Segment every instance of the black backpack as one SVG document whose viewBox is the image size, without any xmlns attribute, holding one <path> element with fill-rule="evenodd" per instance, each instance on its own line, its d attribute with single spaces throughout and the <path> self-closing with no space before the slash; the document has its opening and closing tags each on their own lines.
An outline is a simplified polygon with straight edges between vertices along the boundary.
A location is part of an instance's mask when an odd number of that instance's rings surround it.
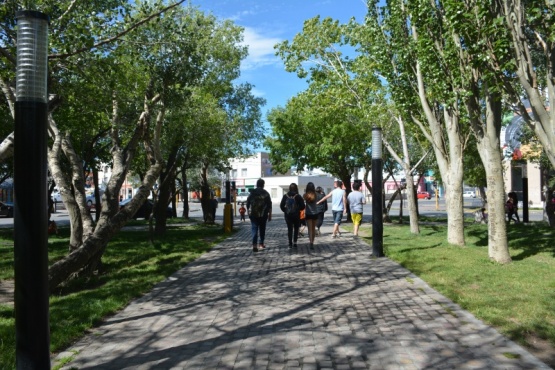
<svg viewBox="0 0 555 370">
<path fill-rule="evenodd" d="M 250 204 L 250 216 L 257 218 L 261 218 L 264 217 L 266 209 L 266 197 L 264 193 L 260 193 L 252 196 L 252 200 Z"/>
<path fill-rule="evenodd" d="M 286 194 L 287 198 L 285 204 L 285 214 L 288 215 L 293 215 L 299 212 L 299 208 L 296 199 L 296 194 L 291 197 L 290 196 Z"/>
</svg>

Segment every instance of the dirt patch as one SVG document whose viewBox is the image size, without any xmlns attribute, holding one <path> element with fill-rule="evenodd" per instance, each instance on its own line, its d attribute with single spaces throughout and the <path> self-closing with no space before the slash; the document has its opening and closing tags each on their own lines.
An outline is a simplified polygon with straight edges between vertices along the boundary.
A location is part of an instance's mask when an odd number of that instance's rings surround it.
<svg viewBox="0 0 555 370">
<path fill-rule="evenodd" d="M 555 369 L 555 347 L 548 341 L 540 338 L 533 335 L 528 335 L 526 338 L 527 346 L 527 350 L 531 353 L 549 366 Z"/>
</svg>

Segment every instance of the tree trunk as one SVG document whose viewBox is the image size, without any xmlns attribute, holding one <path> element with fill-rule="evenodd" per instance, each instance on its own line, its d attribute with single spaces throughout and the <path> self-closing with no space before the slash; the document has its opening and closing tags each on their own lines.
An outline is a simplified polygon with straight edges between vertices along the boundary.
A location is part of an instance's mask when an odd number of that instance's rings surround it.
<svg viewBox="0 0 555 370">
<path fill-rule="evenodd" d="M 159 237 L 165 235 L 167 228 L 167 207 L 171 197 L 171 181 L 167 181 L 168 179 L 168 174 L 166 174 L 162 171 L 159 178 L 160 179 L 158 188 L 157 193 L 156 200 L 153 205 L 153 211 L 152 216 L 154 217 L 155 223 L 153 232 L 155 236 Z"/>
<path fill-rule="evenodd" d="M 546 187 L 544 197 L 545 201 L 544 212 L 544 220 L 546 219 L 550 227 L 555 228 L 555 202 L 554 189 L 552 188 Z"/>
<path fill-rule="evenodd" d="M 164 236 L 167 230 L 167 209 L 172 199 L 173 192 L 175 188 L 177 161 L 179 149 L 178 147 L 174 147 L 169 152 L 164 169 L 160 174 L 158 184 L 158 194 L 157 201 L 154 205 L 153 210 L 153 214 L 156 221 L 154 231 L 154 236 Z"/>
<path fill-rule="evenodd" d="M 444 180 L 446 191 L 445 197 L 446 203 L 447 220 L 448 234 L 447 241 L 451 244 L 461 246 L 465 246 L 464 227 L 463 192 L 463 170 L 462 155 L 460 160 L 455 160 L 456 163 L 451 163 L 447 172 L 447 176 L 441 175 Z"/>
<path fill-rule="evenodd" d="M 144 134 L 150 124 L 151 116 L 150 108 L 160 100 L 160 94 L 152 97 L 150 93 L 145 93 L 144 110 L 141 114 L 135 130 L 124 148 L 120 147 L 121 141 L 119 135 L 117 102 L 114 100 L 112 120 L 113 124 L 111 133 L 112 143 L 112 175 L 106 187 L 101 204 L 101 213 L 98 223 L 94 225 L 87 209 L 84 188 L 82 161 L 73 149 L 69 140 L 58 132 L 53 120 L 51 120 L 51 129 L 54 133 L 54 144 L 49 155 L 49 166 L 56 171 L 59 167 L 60 147 L 63 147 L 63 153 L 68 159 L 72 176 L 72 193 L 66 192 L 66 197 L 62 194 L 66 207 L 70 208 L 70 217 L 74 217 L 71 227 L 83 225 L 82 239 L 76 248 L 67 256 L 53 264 L 49 270 L 49 284 L 51 291 L 75 274 L 97 268 L 108 242 L 125 224 L 132 217 L 147 198 L 162 169 L 160 151 L 156 148 L 159 143 L 159 137 L 155 134 L 153 139 L 145 138 Z M 123 209 L 119 210 L 119 193 L 134 157 L 138 146 L 141 140 L 147 150 L 147 155 L 150 161 L 150 166 L 137 193 L 133 198 Z M 156 121 L 155 133 L 160 131 L 163 120 L 163 104 Z M 65 181 L 64 177 L 60 175 L 57 180 Z"/>
<path fill-rule="evenodd" d="M 201 183 L 201 207 L 203 212 L 203 216 L 204 222 L 209 224 L 214 223 L 215 220 L 213 219 L 211 203 L 211 193 L 208 181 L 208 165 L 203 164 L 200 171 Z"/>
<path fill-rule="evenodd" d="M 406 182 L 406 190 L 408 206 L 409 216 L 411 228 L 411 233 L 415 234 L 419 234 L 420 230 L 418 222 L 419 220 L 418 207 L 416 193 L 416 188 L 414 184 L 413 178 L 411 174 L 412 170 L 409 168 L 404 171 Z M 413 225 L 414 222 L 417 225 Z"/>
<path fill-rule="evenodd" d="M 464 227 L 464 214 L 462 193 L 463 183 L 463 154 L 465 141 L 458 115 L 459 108 L 456 102 L 443 106 L 440 111 L 428 101 L 426 88 L 419 61 L 416 66 L 416 75 L 418 83 L 418 94 L 427 122 L 427 128 L 420 122 L 418 117 L 413 117 L 415 121 L 420 127 L 423 133 L 432 144 L 434 152 L 441 176 L 444 182 L 446 192 L 445 196 L 447 216 L 447 241 L 452 245 L 465 246 Z"/>
<path fill-rule="evenodd" d="M 502 104 L 500 96 L 494 88 L 491 92 L 486 82 L 477 78 L 470 80 L 470 91 L 477 92 L 466 99 L 466 104 L 471 117 L 470 122 L 476 137 L 478 151 L 485 168 L 486 176 L 488 207 L 488 252 L 489 258 L 499 263 L 510 263 L 511 259 L 508 247 L 505 216 L 505 193 L 503 177 L 502 154 L 500 148 L 500 134 L 502 122 Z M 480 76 L 478 71 L 472 76 Z"/>
<path fill-rule="evenodd" d="M 390 199 L 383 211 L 384 215 L 383 220 L 384 223 L 391 223 L 392 221 L 390 215 L 392 205 L 395 200 L 400 193 L 401 189 L 399 187 L 395 192 L 395 193 L 391 195 Z M 400 215 L 400 223 L 402 223 L 402 215 Z M 402 207 L 402 198 L 400 201 L 401 209 Z"/>
<path fill-rule="evenodd" d="M 190 218 L 189 217 L 189 211 L 190 211 L 188 195 L 189 193 L 187 174 L 187 169 L 186 171 L 185 165 L 182 169 L 182 177 L 183 199 L 183 212 L 182 217 L 186 219 Z"/>
<path fill-rule="evenodd" d="M 101 204 L 100 199 L 100 194 L 99 183 L 98 172 L 95 168 L 93 171 L 93 179 L 95 190 L 94 188 L 95 206 L 95 221 L 98 222 L 100 215 Z"/>
<path fill-rule="evenodd" d="M 84 239 L 81 245 L 67 256 L 53 264 L 49 270 L 49 284 L 51 291 L 68 279 L 74 274 L 78 273 L 84 269 L 90 270 L 93 265 L 98 265 L 105 249 L 109 241 L 126 223 L 135 213 L 142 204 L 147 198 L 154 183 L 161 169 L 161 164 L 152 165 L 144 179 L 143 183 L 134 197 L 123 210 L 118 210 L 119 199 L 118 195 L 126 173 L 122 174 L 116 162 L 114 170 L 112 174 L 120 172 L 119 176 L 111 179 L 104 194 L 101 215 L 99 220 L 93 233 Z"/>
<path fill-rule="evenodd" d="M 503 182 L 502 167 L 502 159 L 498 147 L 494 148 L 486 148 L 488 145 L 486 142 L 479 144 L 479 150 L 484 152 L 483 157 L 489 157 L 489 162 L 484 162 L 486 173 L 488 206 L 487 210 L 488 216 L 488 254 L 489 258 L 499 263 L 507 263 L 511 262 L 508 246 L 505 210 L 505 191 Z"/>
</svg>

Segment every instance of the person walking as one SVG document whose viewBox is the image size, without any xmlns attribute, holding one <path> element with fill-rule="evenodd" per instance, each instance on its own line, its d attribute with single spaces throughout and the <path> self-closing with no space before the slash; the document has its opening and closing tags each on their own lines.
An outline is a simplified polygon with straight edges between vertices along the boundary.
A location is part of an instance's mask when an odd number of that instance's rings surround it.
<svg viewBox="0 0 555 370">
<path fill-rule="evenodd" d="M 335 238 L 341 235 L 339 228 L 343 214 L 346 214 L 346 207 L 347 201 L 345 192 L 342 188 L 343 184 L 341 180 L 336 180 L 334 184 L 335 189 L 316 203 L 319 204 L 325 201 L 330 197 L 332 197 L 332 213 L 334 221 L 334 226 L 332 234 L 332 238 Z"/>
<path fill-rule="evenodd" d="M 508 199 L 505 205 L 505 208 L 508 220 L 508 224 L 510 224 L 513 220 L 516 224 L 517 220 L 512 218 L 515 214 L 515 208 L 514 201 L 512 197 L 508 197 Z"/>
<path fill-rule="evenodd" d="M 359 227 L 361 223 L 363 214 L 363 206 L 365 203 L 364 195 L 359 191 L 361 187 L 360 182 L 355 181 L 353 185 L 353 190 L 347 197 L 348 204 L 350 209 L 351 217 L 353 224 L 353 235 L 358 236 Z"/>
<path fill-rule="evenodd" d="M 318 206 L 317 202 L 323 198 L 324 196 L 316 192 L 314 183 L 309 182 L 306 187 L 305 193 L 303 197 L 306 204 L 305 216 L 306 220 L 310 247 L 312 249 L 314 248 L 314 244 L 316 225 L 319 213 Z"/>
<path fill-rule="evenodd" d="M 218 201 L 214 195 L 212 195 L 212 197 L 210 201 L 211 209 L 212 222 L 215 223 L 216 219 L 216 214 L 218 206 Z"/>
<path fill-rule="evenodd" d="M 298 187 L 296 183 L 291 183 L 289 187 L 289 191 L 284 195 L 280 203 L 280 208 L 284 214 L 284 218 L 286 223 L 288 232 L 287 235 L 289 248 L 295 247 L 296 249 L 299 234 L 300 222 L 300 212 L 305 209 L 305 204 L 303 198 L 298 193 Z"/>
<path fill-rule="evenodd" d="M 513 209 L 513 213 L 516 218 L 516 221 L 514 222 L 519 222 L 520 224 L 520 219 L 518 215 L 518 196 L 516 192 L 512 191 L 508 193 L 508 196 L 511 200 L 512 198 Z"/>
<path fill-rule="evenodd" d="M 265 239 L 266 225 L 267 221 L 271 221 L 272 202 L 270 194 L 264 189 L 265 181 L 262 179 L 257 179 L 256 188 L 251 192 L 247 199 L 247 208 L 251 222 L 251 228 L 253 252 L 257 252 L 265 248 L 265 244 L 264 243 Z"/>
<path fill-rule="evenodd" d="M 245 204 L 243 203 L 241 203 L 241 207 L 239 208 L 240 220 L 241 222 L 245 222 L 245 217 L 246 211 Z"/>
<path fill-rule="evenodd" d="M 317 224 L 316 222 L 317 235 L 321 235 L 320 229 L 323 223 L 324 219 L 325 212 L 328 210 L 328 206 L 327 201 L 322 203 L 318 204 L 318 211 L 319 211 L 318 215 Z M 316 192 L 321 195 L 322 199 L 326 194 L 324 192 L 322 187 L 318 186 L 317 188 L 316 186 Z"/>
</svg>

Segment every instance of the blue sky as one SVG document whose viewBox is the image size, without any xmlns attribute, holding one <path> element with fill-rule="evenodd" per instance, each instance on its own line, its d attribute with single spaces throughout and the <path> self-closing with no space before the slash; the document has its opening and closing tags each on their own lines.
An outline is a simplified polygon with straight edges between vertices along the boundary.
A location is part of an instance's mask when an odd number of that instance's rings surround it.
<svg viewBox="0 0 555 370">
<path fill-rule="evenodd" d="M 242 75 L 239 82 L 248 82 L 255 86 L 255 94 L 266 99 L 267 103 L 263 110 L 265 117 L 268 110 L 277 106 L 285 106 L 287 100 L 306 88 L 306 83 L 294 74 L 285 71 L 283 63 L 280 58 L 275 56 L 274 45 L 284 40 L 291 40 L 298 33 L 302 31 L 303 22 L 318 15 L 322 18 L 331 17 L 345 23 L 352 17 L 361 22 L 366 14 L 366 0 L 191 0 L 192 4 L 198 6 L 204 11 L 211 12 L 217 17 L 223 19 L 231 19 L 237 24 L 245 28 L 244 36 L 245 42 L 249 47 L 249 56 L 242 64 Z"/>
</svg>

